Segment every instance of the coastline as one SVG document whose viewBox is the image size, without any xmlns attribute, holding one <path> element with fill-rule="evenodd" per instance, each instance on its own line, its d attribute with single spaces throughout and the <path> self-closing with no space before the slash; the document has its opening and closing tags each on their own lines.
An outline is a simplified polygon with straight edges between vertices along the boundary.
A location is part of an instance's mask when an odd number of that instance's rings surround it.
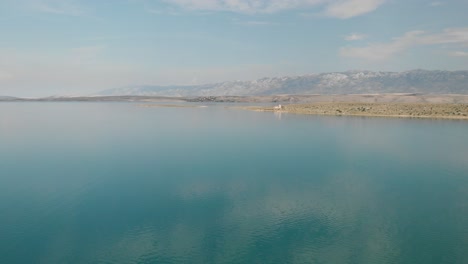
<svg viewBox="0 0 468 264">
<path fill-rule="evenodd" d="M 159 103 L 173 104 L 186 102 L 191 103 L 247 103 L 251 104 L 258 103 L 297 104 L 305 104 L 326 102 L 371 103 L 424 103 L 436 104 L 441 103 L 464 104 L 468 104 L 468 94 L 427 94 L 405 93 L 378 93 L 376 94 L 289 94 L 267 95 L 237 96 L 205 96 L 183 97 L 145 96 L 133 96 L 129 95 L 115 96 L 92 96 L 70 97 L 21 98 L 11 97 L 0 97 L 0 102 L 120 102 Z"/>
<path fill-rule="evenodd" d="M 244 107 L 243 109 L 255 111 L 266 112 L 288 113 L 293 114 L 323 115 L 336 116 L 351 116 L 374 117 L 405 118 L 445 119 L 468 120 L 468 104 L 446 103 L 375 103 L 343 102 L 317 102 L 319 103 L 297 104 L 283 105 L 281 109 L 275 109 L 275 107 L 261 107 L 257 106 L 249 107 Z"/>
<path fill-rule="evenodd" d="M 152 108 L 204 108 L 208 106 L 200 105 L 191 105 L 173 104 L 140 104 L 139 107 Z"/>
</svg>

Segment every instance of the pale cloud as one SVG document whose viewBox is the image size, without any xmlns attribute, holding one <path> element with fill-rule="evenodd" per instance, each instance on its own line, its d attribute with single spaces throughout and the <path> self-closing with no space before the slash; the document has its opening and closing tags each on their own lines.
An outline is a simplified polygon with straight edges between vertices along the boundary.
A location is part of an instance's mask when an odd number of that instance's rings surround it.
<svg viewBox="0 0 468 264">
<path fill-rule="evenodd" d="M 149 5 L 145 4 L 145 7 L 144 7 L 146 11 L 147 12 L 151 14 L 160 15 L 170 15 L 177 16 L 183 14 L 177 10 L 173 7 L 166 7 L 162 8 L 160 7 L 156 8 Z"/>
<path fill-rule="evenodd" d="M 453 51 L 455 52 L 450 52 L 449 55 L 455 57 L 468 57 L 468 52 L 460 51 Z"/>
<path fill-rule="evenodd" d="M 435 2 L 431 2 L 429 5 L 429 6 L 434 7 L 440 6 L 446 4 L 444 2 L 436 1 Z"/>
<path fill-rule="evenodd" d="M 404 34 L 403 36 L 395 38 L 390 42 L 386 43 L 371 43 L 363 47 L 344 47 L 340 49 L 340 56 L 369 60 L 383 60 L 388 59 L 411 48 L 418 46 L 438 45 L 442 44 L 464 46 L 462 47 L 468 46 L 468 28 L 452 28 L 450 29 L 445 29 L 442 33 L 431 34 L 424 31 L 411 31 Z"/>
<path fill-rule="evenodd" d="M 247 21 L 242 24 L 247 25 L 258 26 L 267 25 L 272 25 L 273 23 L 265 21 Z"/>
<path fill-rule="evenodd" d="M 372 12 L 385 2 L 384 0 L 347 0 L 345 1 L 336 1 L 329 5 L 326 9 L 325 14 L 331 17 L 334 17 L 342 19 L 346 19 L 357 16 Z"/>
<path fill-rule="evenodd" d="M 265 26 L 274 25 L 276 24 L 268 21 L 251 20 L 247 21 L 232 20 L 234 21 L 232 23 L 236 25 L 251 26 Z"/>
<path fill-rule="evenodd" d="M 186 9 L 198 10 L 219 11 L 227 11 L 244 13 L 273 12 L 280 8 L 290 8 L 291 3 L 287 1 L 268 0 L 266 1 L 244 0 L 166 0 L 166 2 L 179 6 Z"/>
<path fill-rule="evenodd" d="M 84 14 L 85 12 L 84 8 L 75 1 L 73 0 L 32 0 L 27 3 L 30 8 L 39 12 L 47 13 L 64 15 L 79 16 Z"/>
<path fill-rule="evenodd" d="M 187 9 L 194 10 L 217 11 L 226 11 L 242 13 L 273 13 L 287 10 L 320 6 L 324 8 L 322 13 L 327 16 L 345 19 L 365 14 L 375 10 L 387 0 L 286 0 L 288 1 L 282 0 L 165 0 L 165 2 L 174 5 Z"/>
<path fill-rule="evenodd" d="M 366 38 L 367 36 L 363 34 L 353 33 L 352 34 L 345 36 L 345 38 L 344 39 L 348 41 L 353 41 L 362 40 Z"/>
</svg>

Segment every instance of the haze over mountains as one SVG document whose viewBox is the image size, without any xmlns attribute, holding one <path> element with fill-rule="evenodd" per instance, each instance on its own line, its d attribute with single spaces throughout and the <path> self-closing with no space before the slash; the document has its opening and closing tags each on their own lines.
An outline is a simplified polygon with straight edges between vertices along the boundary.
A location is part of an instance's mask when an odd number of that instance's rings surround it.
<svg viewBox="0 0 468 264">
<path fill-rule="evenodd" d="M 468 71 L 443 71 L 411 70 L 413 71 L 396 72 L 351 71 L 313 74 L 301 76 L 266 78 L 250 81 L 235 81 L 201 85 L 181 86 L 136 86 L 106 90 L 95 95 L 102 96 L 120 96 L 124 95 L 143 96 L 169 96 L 173 97 L 204 96 L 261 96 L 283 94 L 357 94 L 380 93 L 414 93 L 437 94 L 468 94 Z"/>
</svg>

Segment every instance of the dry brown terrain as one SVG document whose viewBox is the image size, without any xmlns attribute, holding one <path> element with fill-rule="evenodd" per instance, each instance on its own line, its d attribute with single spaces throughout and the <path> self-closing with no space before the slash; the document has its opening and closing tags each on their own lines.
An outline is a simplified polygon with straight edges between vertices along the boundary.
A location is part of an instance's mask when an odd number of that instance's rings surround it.
<svg viewBox="0 0 468 264">
<path fill-rule="evenodd" d="M 202 108 L 207 106 L 197 105 L 192 105 L 174 104 L 146 104 L 142 105 L 137 105 L 141 107 L 154 108 Z"/>
<path fill-rule="evenodd" d="M 328 115 L 359 116 L 399 117 L 429 118 L 463 119 L 468 121 L 468 104 L 464 103 L 379 103 L 357 102 L 315 102 L 317 103 L 298 104 L 284 105 L 281 110 L 275 109 L 272 107 L 247 107 L 248 110 L 281 112 L 299 114 Z"/>
</svg>

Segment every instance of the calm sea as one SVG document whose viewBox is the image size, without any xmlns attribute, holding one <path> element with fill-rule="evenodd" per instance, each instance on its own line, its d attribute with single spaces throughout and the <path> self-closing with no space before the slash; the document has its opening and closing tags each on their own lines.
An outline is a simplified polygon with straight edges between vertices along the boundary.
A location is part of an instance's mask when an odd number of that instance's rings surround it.
<svg viewBox="0 0 468 264">
<path fill-rule="evenodd" d="M 464 121 L 308 116 L 252 112 L 215 105 L 204 108 L 145 108 L 129 103 L 1 103 L 0 108 L 0 263 L 324 263 L 468 263 L 468 122 Z"/>
</svg>

